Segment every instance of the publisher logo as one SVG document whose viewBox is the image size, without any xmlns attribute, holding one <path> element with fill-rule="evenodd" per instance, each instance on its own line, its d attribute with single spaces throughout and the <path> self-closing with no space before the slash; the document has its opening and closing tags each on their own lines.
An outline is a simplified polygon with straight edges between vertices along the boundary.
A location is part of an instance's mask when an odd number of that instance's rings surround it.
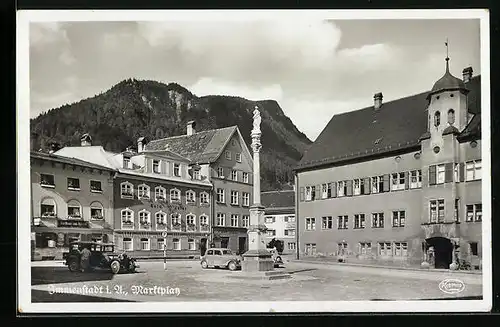
<svg viewBox="0 0 500 327">
<path fill-rule="evenodd" d="M 455 279 L 444 279 L 439 285 L 439 289 L 443 292 L 449 294 L 456 294 L 464 291 L 465 289 L 465 285 L 461 280 Z"/>
</svg>

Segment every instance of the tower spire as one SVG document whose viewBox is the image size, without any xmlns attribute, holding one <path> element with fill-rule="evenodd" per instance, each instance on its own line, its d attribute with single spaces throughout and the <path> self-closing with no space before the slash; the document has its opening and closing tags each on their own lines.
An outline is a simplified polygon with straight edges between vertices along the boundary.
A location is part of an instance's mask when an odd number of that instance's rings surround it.
<svg viewBox="0 0 500 327">
<path fill-rule="evenodd" d="M 446 72 L 449 73 L 449 50 L 448 39 L 447 37 L 445 42 L 446 50 L 446 59 L 445 57 L 446 65 Z"/>
</svg>

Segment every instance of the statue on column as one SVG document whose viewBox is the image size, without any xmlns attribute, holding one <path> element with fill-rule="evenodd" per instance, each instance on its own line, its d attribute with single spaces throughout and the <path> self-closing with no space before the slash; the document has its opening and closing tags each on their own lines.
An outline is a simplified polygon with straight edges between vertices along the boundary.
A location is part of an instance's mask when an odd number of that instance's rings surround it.
<svg viewBox="0 0 500 327">
<path fill-rule="evenodd" d="M 261 118 L 259 110 L 257 109 L 258 107 L 256 106 L 254 111 L 253 112 L 253 127 L 252 134 L 259 134 L 261 133 L 260 126 L 261 122 Z"/>
</svg>

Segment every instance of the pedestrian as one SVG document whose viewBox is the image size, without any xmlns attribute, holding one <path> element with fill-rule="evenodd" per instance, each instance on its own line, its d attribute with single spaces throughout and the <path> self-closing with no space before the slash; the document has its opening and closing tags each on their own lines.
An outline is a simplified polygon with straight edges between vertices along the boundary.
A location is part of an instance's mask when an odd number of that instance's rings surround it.
<svg viewBox="0 0 500 327">
<path fill-rule="evenodd" d="M 82 251 L 81 253 L 81 257 L 80 264 L 82 273 L 83 272 L 87 271 L 89 268 L 89 264 L 91 252 L 88 248 L 88 246 L 85 246 Z"/>
</svg>

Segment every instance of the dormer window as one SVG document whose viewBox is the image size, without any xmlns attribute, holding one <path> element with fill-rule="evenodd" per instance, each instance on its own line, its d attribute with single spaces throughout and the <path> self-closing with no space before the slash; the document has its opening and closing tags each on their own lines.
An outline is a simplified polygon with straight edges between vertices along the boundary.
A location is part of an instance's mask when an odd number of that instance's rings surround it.
<svg viewBox="0 0 500 327">
<path fill-rule="evenodd" d="M 236 161 L 241 163 L 242 162 L 242 158 L 241 153 L 236 153 Z"/>
<path fill-rule="evenodd" d="M 231 153 L 230 151 L 229 151 L 225 151 L 225 157 L 227 160 L 231 160 L 231 156 L 232 158 Z"/>
<path fill-rule="evenodd" d="M 174 176 L 179 177 L 181 176 L 180 169 L 180 164 L 176 163 L 174 163 L 173 166 L 173 172 Z"/>
<path fill-rule="evenodd" d="M 434 126 L 437 127 L 440 125 L 440 113 L 438 110 L 434 115 Z"/>
<path fill-rule="evenodd" d="M 448 112 L 448 123 L 451 125 L 453 125 L 455 121 L 455 113 L 453 109 L 449 109 Z"/>
<path fill-rule="evenodd" d="M 130 168 L 130 165 L 131 161 L 130 157 L 125 157 L 124 155 L 123 160 L 123 168 L 128 168 L 126 169 Z"/>
<path fill-rule="evenodd" d="M 193 173 L 193 179 L 196 180 L 200 180 L 200 172 L 198 170 L 194 170 Z"/>
<path fill-rule="evenodd" d="M 161 173 L 160 168 L 160 160 L 158 160 L 154 159 L 152 163 L 153 172 L 158 174 Z"/>
</svg>

